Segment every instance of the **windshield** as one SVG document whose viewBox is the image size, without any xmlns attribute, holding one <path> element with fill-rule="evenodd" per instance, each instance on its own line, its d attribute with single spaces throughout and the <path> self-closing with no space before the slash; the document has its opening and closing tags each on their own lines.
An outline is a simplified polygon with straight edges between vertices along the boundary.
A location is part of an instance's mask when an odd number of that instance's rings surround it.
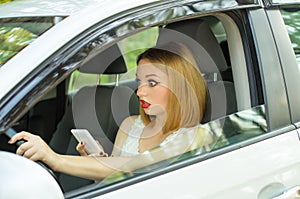
<svg viewBox="0 0 300 199">
<path fill-rule="evenodd" d="M 3 65 L 14 56 L 31 43 L 42 34 L 46 31 L 64 18 L 65 17 L 23 17 L 21 18 L 6 18 L 0 19 L 0 67 Z"/>
</svg>

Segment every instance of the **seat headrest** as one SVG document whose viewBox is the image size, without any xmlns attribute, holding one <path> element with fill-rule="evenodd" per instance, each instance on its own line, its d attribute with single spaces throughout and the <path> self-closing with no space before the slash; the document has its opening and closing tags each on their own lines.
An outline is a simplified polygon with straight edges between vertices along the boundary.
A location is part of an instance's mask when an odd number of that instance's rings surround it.
<svg viewBox="0 0 300 199">
<path fill-rule="evenodd" d="M 225 71 L 228 67 L 225 58 L 221 49 L 214 35 L 206 21 L 199 19 L 189 19 L 191 20 L 182 21 L 169 24 L 164 27 L 166 28 L 160 28 L 159 36 L 157 43 L 159 45 L 171 42 L 179 42 L 185 44 L 193 53 L 197 62 L 202 73 L 213 73 L 221 71 Z"/>
<path fill-rule="evenodd" d="M 127 71 L 125 61 L 116 43 L 114 45 L 105 50 L 106 51 L 99 52 L 98 53 L 96 49 L 82 64 L 82 65 L 79 70 L 80 72 L 94 74 L 119 74 L 126 73 Z"/>
</svg>

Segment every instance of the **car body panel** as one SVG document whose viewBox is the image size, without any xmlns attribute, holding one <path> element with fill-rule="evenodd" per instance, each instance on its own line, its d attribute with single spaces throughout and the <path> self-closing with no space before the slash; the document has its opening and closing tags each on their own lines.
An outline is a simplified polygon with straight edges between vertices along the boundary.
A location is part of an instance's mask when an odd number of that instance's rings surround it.
<svg viewBox="0 0 300 199">
<path fill-rule="evenodd" d="M 64 197 L 59 186 L 52 176 L 43 168 L 39 165 L 21 156 L 18 156 L 12 153 L 0 151 L 1 168 L 0 173 L 2 178 L 1 180 L 4 184 L 4 179 L 7 179 L 7 176 L 11 176 L 8 178 L 11 180 L 5 182 L 7 186 L 1 186 L 0 190 L 0 194 L 1 198 L 9 198 L 13 199 L 22 198 L 40 198 L 49 199 L 54 198 L 59 199 L 63 199 Z M 32 187 L 40 187 L 33 191 Z M 20 169 L 19 165 L 22 165 L 22 169 Z M 18 187 L 18 191 L 16 191 L 16 187 Z"/>
<path fill-rule="evenodd" d="M 299 158 L 300 152 L 300 146 L 297 131 L 294 130 L 288 133 L 280 135 L 234 151 L 227 153 L 223 155 L 200 162 L 154 178 L 146 181 L 141 182 L 125 188 L 114 191 L 95 198 L 103 199 L 110 198 L 110 199 L 123 197 L 124 198 L 138 198 L 142 197 L 146 199 L 155 198 L 176 198 L 180 199 L 191 198 L 230 199 L 235 198 L 243 198 L 247 199 L 258 198 L 259 190 L 263 190 L 266 187 L 275 183 L 281 184 L 286 190 L 300 183 L 300 162 Z M 274 197 L 280 194 L 283 190 L 277 190 L 278 192 L 273 192 L 274 195 L 268 195 Z M 240 161 L 246 157 L 248 161 Z M 290 147 L 282 148 L 283 145 Z"/>
</svg>

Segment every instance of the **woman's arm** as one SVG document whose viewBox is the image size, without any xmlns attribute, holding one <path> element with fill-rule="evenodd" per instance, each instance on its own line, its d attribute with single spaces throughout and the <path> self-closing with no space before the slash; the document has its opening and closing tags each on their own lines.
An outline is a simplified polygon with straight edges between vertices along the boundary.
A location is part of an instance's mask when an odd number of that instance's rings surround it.
<svg viewBox="0 0 300 199">
<path fill-rule="evenodd" d="M 203 146 L 214 143 L 210 133 L 206 130 L 200 127 L 187 132 L 182 133 L 167 143 L 154 148 L 141 154 L 142 155 L 127 157 L 122 157 L 118 156 L 114 157 L 81 156 L 61 155 L 56 153 L 38 136 L 25 132 L 18 133 L 8 142 L 12 144 L 18 140 L 23 139 L 27 141 L 17 149 L 17 154 L 22 155 L 34 161 L 41 161 L 48 165 L 52 170 L 72 175 L 95 180 L 103 179 L 113 172 L 118 171 L 130 172 L 142 167 L 176 156 L 188 151 L 203 147 Z"/>
<path fill-rule="evenodd" d="M 132 158 L 116 157 L 98 157 L 62 155 L 54 152 L 39 136 L 23 131 L 13 136 L 9 143 L 12 144 L 21 139 L 27 140 L 17 149 L 16 153 L 23 156 L 28 158 L 34 161 L 41 161 L 48 165 L 52 170 L 72 175 L 95 180 L 103 179 L 111 173 L 118 170 L 121 167 L 128 162 Z"/>
<path fill-rule="evenodd" d="M 72 175 L 95 180 L 103 179 L 104 178 L 111 173 L 118 170 L 121 167 L 125 168 L 124 165 L 133 158 L 126 157 L 118 157 L 122 148 L 123 144 L 127 137 L 127 132 L 130 130 L 133 123 L 137 116 L 132 116 L 125 119 L 122 123 L 118 131 L 112 155 L 117 157 L 81 156 L 63 155 L 55 153 L 39 136 L 24 131 L 19 133 L 12 137 L 12 138 L 8 143 L 12 144 L 19 140 L 23 139 L 27 141 L 21 145 L 17 150 L 16 153 L 34 161 L 41 161 L 48 165 L 52 170 Z M 86 153 L 81 155 L 87 155 Z M 125 171 L 127 169 L 122 169 Z"/>
<path fill-rule="evenodd" d="M 85 156 L 81 156 L 63 155 L 59 155 L 54 165 L 53 170 L 57 172 L 61 172 L 67 174 L 84 178 L 95 180 L 100 180 L 106 177 L 110 174 L 121 169 L 120 168 L 132 159 L 129 157 L 107 157 Z M 130 172 L 129 170 L 126 172 Z"/>
</svg>

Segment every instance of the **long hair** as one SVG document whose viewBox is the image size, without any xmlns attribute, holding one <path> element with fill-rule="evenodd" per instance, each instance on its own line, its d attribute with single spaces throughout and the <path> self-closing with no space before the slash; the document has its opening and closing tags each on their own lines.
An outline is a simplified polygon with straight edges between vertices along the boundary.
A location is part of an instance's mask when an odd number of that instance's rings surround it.
<svg viewBox="0 0 300 199">
<path fill-rule="evenodd" d="M 138 57 L 137 62 L 138 62 L 142 59 L 147 59 L 153 63 L 157 63 L 154 65 L 167 74 L 168 78 L 170 92 L 166 109 L 167 117 L 164 127 L 162 129 L 165 134 L 171 131 L 175 131 L 183 127 L 191 127 L 200 123 L 204 114 L 206 105 L 207 87 L 204 79 L 201 74 L 194 58 L 190 50 L 182 44 L 174 43 L 170 43 L 166 45 L 148 49 Z M 150 117 L 146 114 L 142 108 L 140 110 L 141 118 L 145 125 L 150 124 Z"/>
</svg>

